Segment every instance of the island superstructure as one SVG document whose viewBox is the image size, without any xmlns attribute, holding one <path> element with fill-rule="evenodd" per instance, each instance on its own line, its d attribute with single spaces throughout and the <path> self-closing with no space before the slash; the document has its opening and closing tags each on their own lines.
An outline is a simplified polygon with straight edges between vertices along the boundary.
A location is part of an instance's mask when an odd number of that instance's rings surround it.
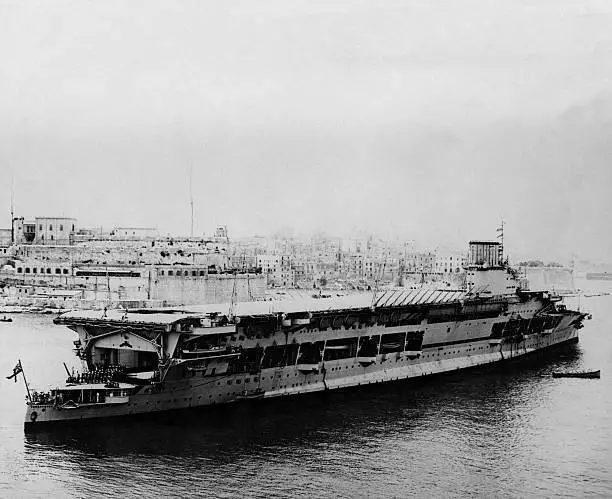
<svg viewBox="0 0 612 499">
<path fill-rule="evenodd" d="M 504 361 L 576 340 L 586 314 L 566 309 L 559 297 L 547 291 L 530 291 L 526 282 L 502 260 L 499 243 L 471 241 L 465 289 L 405 288 L 372 293 L 297 301 L 253 302 L 207 305 L 178 310 L 149 310 L 69 312 L 54 320 L 78 333 L 74 351 L 83 363 L 83 372 L 70 374 L 66 383 L 28 401 L 25 423 L 28 428 L 46 423 L 114 417 L 308 393 L 419 377 Z"/>
</svg>

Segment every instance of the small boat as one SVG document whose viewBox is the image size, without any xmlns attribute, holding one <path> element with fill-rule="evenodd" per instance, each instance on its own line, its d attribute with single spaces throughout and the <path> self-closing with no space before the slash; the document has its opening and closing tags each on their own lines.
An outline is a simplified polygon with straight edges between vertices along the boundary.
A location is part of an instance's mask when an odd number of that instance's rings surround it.
<svg viewBox="0 0 612 499">
<path fill-rule="evenodd" d="M 0 322 L 4 322 L 9 323 L 13 321 L 13 319 L 9 317 L 7 318 L 6 316 L 2 318 L 0 318 Z"/>
<path fill-rule="evenodd" d="M 579 378 L 596 379 L 600 379 L 600 370 L 595 371 L 591 371 L 571 372 L 553 372 L 552 374 L 553 378 Z"/>
</svg>

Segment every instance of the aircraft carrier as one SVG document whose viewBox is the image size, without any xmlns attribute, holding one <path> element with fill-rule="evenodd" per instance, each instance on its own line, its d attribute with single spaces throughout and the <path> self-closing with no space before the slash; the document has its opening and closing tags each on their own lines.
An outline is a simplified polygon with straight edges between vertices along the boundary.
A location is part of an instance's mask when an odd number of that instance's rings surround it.
<svg viewBox="0 0 612 499">
<path fill-rule="evenodd" d="M 72 312 L 57 317 L 55 323 L 67 326 L 78 334 L 74 350 L 82 362 L 83 372 L 68 372 L 66 383 L 47 392 L 30 394 L 25 417 L 26 430 L 53 423 L 116 417 L 310 393 L 415 378 L 509 360 L 576 340 L 586 314 L 567 309 L 553 292 L 529 290 L 527 282 L 503 260 L 498 242 L 471 241 L 464 289 L 435 289 L 427 286 L 419 289 L 391 289 L 375 293 L 282 302 L 253 302 L 206 305 L 177 310 L 127 310 Z"/>
</svg>

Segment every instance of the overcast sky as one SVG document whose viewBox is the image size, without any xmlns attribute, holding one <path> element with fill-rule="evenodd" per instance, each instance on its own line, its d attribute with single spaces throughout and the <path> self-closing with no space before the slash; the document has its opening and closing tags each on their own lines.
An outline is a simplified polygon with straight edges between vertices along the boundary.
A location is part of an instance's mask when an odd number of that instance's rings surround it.
<svg viewBox="0 0 612 499">
<path fill-rule="evenodd" d="M 501 216 L 508 222 L 507 237 L 511 253 L 559 259 L 577 253 L 600 260 L 612 254 L 612 196 L 612 5 L 611 1 L 525 0 L 498 2 L 487 0 L 371 0 L 133 1 L 0 0 L 0 202 L 0 225 L 9 227 L 10 177 L 14 176 L 17 213 L 27 218 L 42 215 L 77 217 L 81 226 L 144 225 L 187 235 L 190 226 L 189 171 L 192 165 L 197 232 L 211 232 L 216 224 L 227 224 L 232 235 L 262 234 L 290 225 L 298 232 L 320 229 L 341 235 L 360 228 L 413 239 L 425 244 L 463 246 L 468 238 L 492 238 Z"/>
</svg>

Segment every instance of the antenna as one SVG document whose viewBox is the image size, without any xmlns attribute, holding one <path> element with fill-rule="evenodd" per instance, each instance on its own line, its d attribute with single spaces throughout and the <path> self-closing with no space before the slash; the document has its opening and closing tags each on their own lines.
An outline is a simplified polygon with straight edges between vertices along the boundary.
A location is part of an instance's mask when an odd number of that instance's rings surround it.
<svg viewBox="0 0 612 499">
<path fill-rule="evenodd" d="M 191 222 L 190 237 L 193 238 L 194 234 L 194 205 L 192 187 L 193 166 L 191 163 L 190 167 L 189 178 L 189 188 L 190 198 L 191 218 Z"/>
</svg>

